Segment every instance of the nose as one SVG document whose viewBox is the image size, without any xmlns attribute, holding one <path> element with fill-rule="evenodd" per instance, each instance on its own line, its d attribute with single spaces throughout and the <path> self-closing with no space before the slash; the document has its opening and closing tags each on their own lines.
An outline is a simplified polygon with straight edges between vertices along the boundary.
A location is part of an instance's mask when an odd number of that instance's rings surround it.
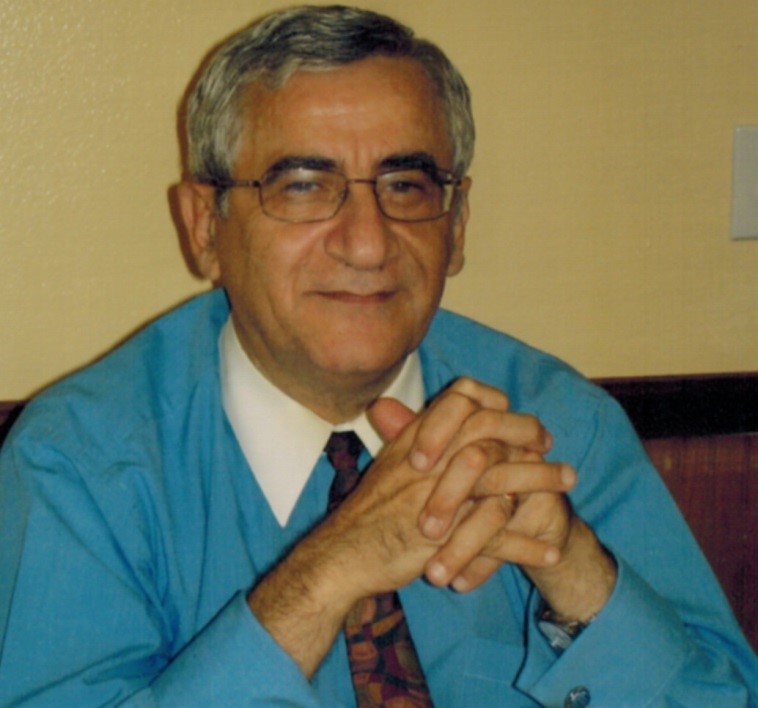
<svg viewBox="0 0 758 708">
<path fill-rule="evenodd" d="M 326 238 L 326 250 L 329 255 L 356 269 L 363 270 L 379 270 L 396 254 L 398 245 L 391 221 L 380 212 L 374 189 L 374 180 L 362 179 L 353 179 L 348 182 L 345 202 L 333 220 L 333 226 Z"/>
</svg>

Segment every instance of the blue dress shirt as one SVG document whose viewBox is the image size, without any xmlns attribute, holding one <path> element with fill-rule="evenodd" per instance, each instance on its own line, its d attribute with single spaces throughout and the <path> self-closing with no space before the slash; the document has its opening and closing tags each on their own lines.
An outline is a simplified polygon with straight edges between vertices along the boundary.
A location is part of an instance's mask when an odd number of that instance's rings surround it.
<svg viewBox="0 0 758 708">
<path fill-rule="evenodd" d="M 223 293 L 215 292 L 195 299 L 151 325 L 108 357 L 59 383 L 31 402 L 9 435 L 0 458 L 0 705 L 81 706 L 126 704 L 135 706 L 352 705 L 354 701 L 343 640 L 340 636 L 310 682 L 248 610 L 245 593 L 324 513 L 332 471 L 322 454 L 285 528 L 279 526 L 245 461 L 221 405 L 217 339 L 229 310 Z M 580 481 L 570 497 L 575 508 L 616 556 L 620 572 L 613 595 L 595 621 L 559 657 L 537 629 L 534 616 L 539 597 L 517 567 L 507 565 L 483 587 L 464 595 L 416 581 L 399 593 L 437 706 L 550 705 L 745 705 L 756 701 L 758 662 L 744 639 L 708 565 L 618 405 L 561 362 L 469 320 L 440 311 L 420 349 L 425 388 L 430 398 L 458 376 L 468 375 L 508 392 L 513 409 L 537 414 L 556 440 L 550 457 L 576 466 Z"/>
</svg>

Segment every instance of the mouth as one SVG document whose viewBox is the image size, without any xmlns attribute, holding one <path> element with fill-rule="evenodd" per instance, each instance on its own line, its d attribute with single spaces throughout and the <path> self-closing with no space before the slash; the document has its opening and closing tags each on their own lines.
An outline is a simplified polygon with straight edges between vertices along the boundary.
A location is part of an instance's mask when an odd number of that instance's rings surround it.
<svg viewBox="0 0 758 708">
<path fill-rule="evenodd" d="M 322 291 L 317 294 L 328 300 L 345 304 L 364 305 L 383 304 L 395 296 L 395 291 L 377 291 L 369 293 L 360 293 L 348 291 Z"/>
</svg>

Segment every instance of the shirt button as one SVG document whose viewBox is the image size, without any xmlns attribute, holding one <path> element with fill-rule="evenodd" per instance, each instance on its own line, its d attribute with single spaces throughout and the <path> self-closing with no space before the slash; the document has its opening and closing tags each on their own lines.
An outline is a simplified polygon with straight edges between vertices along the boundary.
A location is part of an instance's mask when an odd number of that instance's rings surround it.
<svg viewBox="0 0 758 708">
<path fill-rule="evenodd" d="M 586 708 L 590 703 L 590 693 L 588 688 L 579 686 L 581 687 L 576 687 L 571 690 L 566 697 L 564 704 L 564 708 Z"/>
</svg>

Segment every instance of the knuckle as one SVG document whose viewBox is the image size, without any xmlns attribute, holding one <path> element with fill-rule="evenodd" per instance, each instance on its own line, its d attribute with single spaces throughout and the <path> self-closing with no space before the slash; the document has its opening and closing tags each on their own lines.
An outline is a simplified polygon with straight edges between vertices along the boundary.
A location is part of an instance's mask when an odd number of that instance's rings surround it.
<svg viewBox="0 0 758 708">
<path fill-rule="evenodd" d="M 438 434 L 440 426 L 445 427 L 456 421 L 460 421 L 468 417 L 478 408 L 478 404 L 463 392 L 455 389 L 455 384 L 432 402 L 432 403 L 424 413 L 419 428 L 418 437 L 431 437 Z"/>
<path fill-rule="evenodd" d="M 476 538 L 468 534 L 460 534 L 455 538 L 454 542 L 449 544 L 444 550 L 444 564 L 450 568 L 459 568 L 468 562 L 477 555 L 481 548 L 481 545 Z"/>
<path fill-rule="evenodd" d="M 477 442 L 473 442 L 461 449 L 457 455 L 457 462 L 466 469 L 473 472 L 483 472 L 489 465 L 490 455 L 484 444 Z"/>
<path fill-rule="evenodd" d="M 491 530 L 491 533 L 497 533 L 505 524 L 509 520 L 511 513 L 512 505 L 505 500 L 505 495 L 497 495 L 486 498 L 482 501 L 483 513 L 485 517 L 487 525 Z"/>
<path fill-rule="evenodd" d="M 463 376 L 455 380 L 450 387 L 450 390 L 474 400 L 480 405 L 495 408 L 501 410 L 508 410 L 510 403 L 508 396 L 501 390 L 480 382 L 468 376 Z"/>
<path fill-rule="evenodd" d="M 536 443 L 543 444 L 546 438 L 547 432 L 539 418 L 533 414 L 529 413 L 508 413 L 503 423 L 504 429 L 503 434 L 517 444 L 527 445 Z"/>
<path fill-rule="evenodd" d="M 518 415 L 521 419 L 524 429 L 534 435 L 541 435 L 544 430 L 544 428 L 539 418 L 535 415 L 531 413 L 514 414 Z"/>
<path fill-rule="evenodd" d="M 467 419 L 464 423 L 463 428 L 468 435 L 472 437 L 480 437 L 484 436 L 495 439 L 502 438 L 503 422 L 503 413 L 492 409 L 482 408 L 478 408 L 477 410 L 473 410 Z"/>
<path fill-rule="evenodd" d="M 477 411 L 480 407 L 476 400 L 462 391 L 458 390 L 453 390 L 450 394 L 460 414 L 463 415 L 470 416 Z"/>
<path fill-rule="evenodd" d="M 461 376 L 452 383 L 450 390 L 467 396 L 467 397 L 475 392 L 478 386 L 477 382 L 473 378 L 466 376 Z"/>
</svg>

